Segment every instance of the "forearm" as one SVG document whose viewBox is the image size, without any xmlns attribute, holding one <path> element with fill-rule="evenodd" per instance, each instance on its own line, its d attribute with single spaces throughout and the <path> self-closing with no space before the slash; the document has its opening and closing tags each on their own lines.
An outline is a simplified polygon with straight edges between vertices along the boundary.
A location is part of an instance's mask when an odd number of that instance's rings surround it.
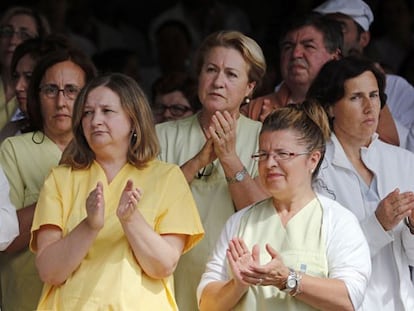
<svg viewBox="0 0 414 311">
<path fill-rule="evenodd" d="M 236 305 L 247 291 L 249 286 L 245 287 L 236 286 L 234 279 L 226 282 L 220 281 L 216 281 L 208 284 L 203 291 L 200 300 L 200 311 L 206 311 L 210 310 L 221 311 L 221 310 L 226 311 L 230 310 L 236 306 Z"/>
<path fill-rule="evenodd" d="M 246 174 L 244 178 L 241 182 L 234 182 L 228 184 L 229 190 L 235 206 L 236 210 L 239 210 L 247 206 L 262 200 L 270 196 L 262 189 L 259 181 L 252 178 L 251 174 Z M 222 160 L 221 162 L 225 175 L 230 178 L 234 177 L 236 173 L 241 171 L 243 168 L 243 164 L 237 156 L 234 160 Z"/>
<path fill-rule="evenodd" d="M 195 159 L 191 159 L 185 163 L 180 167 L 186 179 L 189 184 L 191 183 L 196 175 L 202 167 L 200 167 L 199 163 L 200 162 Z"/>
<path fill-rule="evenodd" d="M 18 252 L 27 248 L 29 244 L 31 235 L 31 229 L 36 203 L 33 204 L 18 210 L 17 214 L 19 225 L 19 235 L 8 247 L 5 251 L 8 253 L 14 253 Z"/>
<path fill-rule="evenodd" d="M 87 224 L 86 219 L 83 219 L 66 237 L 61 237 L 60 229 L 54 228 L 41 228 L 37 234 L 38 248 L 36 259 L 36 264 L 40 277 L 43 282 L 54 285 L 62 284 L 77 268 L 85 257 L 98 234 L 99 230 L 91 229 Z"/>
<path fill-rule="evenodd" d="M 354 309 L 345 284 L 343 281 L 336 279 L 332 279 L 312 277 L 308 275 L 303 275 L 301 283 L 301 292 L 294 297 L 320 310 L 333 310 L 331 311 L 341 310 L 345 311 Z"/>
<path fill-rule="evenodd" d="M 148 224 L 137 209 L 128 221 L 121 221 L 126 237 L 132 249 L 137 261 L 146 274 L 155 279 L 161 279 L 170 276 L 174 271 L 181 255 L 184 246 L 186 235 L 168 235 L 162 236 L 155 232 Z"/>
</svg>

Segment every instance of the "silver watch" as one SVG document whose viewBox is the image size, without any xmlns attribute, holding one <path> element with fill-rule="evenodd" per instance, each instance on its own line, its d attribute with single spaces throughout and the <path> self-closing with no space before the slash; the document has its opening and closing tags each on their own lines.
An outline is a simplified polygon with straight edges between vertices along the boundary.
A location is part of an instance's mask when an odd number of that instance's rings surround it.
<svg viewBox="0 0 414 311">
<path fill-rule="evenodd" d="M 286 285 L 285 289 L 282 290 L 286 292 L 292 292 L 290 291 L 296 290 L 297 287 L 299 282 L 299 278 L 297 273 L 291 268 L 289 268 L 289 274 L 287 278 Z"/>
<path fill-rule="evenodd" d="M 227 176 L 225 177 L 227 182 L 231 184 L 232 183 L 242 182 L 247 174 L 248 174 L 247 170 L 243 165 L 243 169 L 235 174 L 233 178 L 227 177 Z"/>
</svg>

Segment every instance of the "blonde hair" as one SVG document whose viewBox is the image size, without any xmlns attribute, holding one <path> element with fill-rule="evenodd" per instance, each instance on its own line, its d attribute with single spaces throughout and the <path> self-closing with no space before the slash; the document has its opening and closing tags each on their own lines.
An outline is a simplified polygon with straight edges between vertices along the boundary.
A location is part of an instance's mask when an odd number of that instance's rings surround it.
<svg viewBox="0 0 414 311">
<path fill-rule="evenodd" d="M 250 82 L 256 82 L 255 88 L 257 89 L 261 83 L 266 71 L 266 62 L 262 50 L 255 40 L 237 31 L 221 31 L 210 34 L 205 39 L 201 44 L 197 52 L 195 59 L 195 70 L 197 74 L 200 74 L 206 55 L 213 47 L 225 47 L 234 49 L 238 51 L 249 66 L 248 78 Z"/>
</svg>

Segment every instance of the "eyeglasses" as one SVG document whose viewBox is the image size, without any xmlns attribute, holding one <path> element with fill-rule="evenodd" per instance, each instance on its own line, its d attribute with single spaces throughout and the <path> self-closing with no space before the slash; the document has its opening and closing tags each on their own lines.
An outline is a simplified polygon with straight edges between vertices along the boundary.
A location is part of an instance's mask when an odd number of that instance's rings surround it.
<svg viewBox="0 0 414 311">
<path fill-rule="evenodd" d="M 68 99 L 74 100 L 77 96 L 81 89 L 80 87 L 71 84 L 65 85 L 63 89 L 59 89 L 58 85 L 52 84 L 46 84 L 44 85 L 39 87 L 40 91 L 49 98 L 55 98 L 58 96 L 59 92 L 62 92 L 64 96 Z"/>
<path fill-rule="evenodd" d="M 190 107 L 185 106 L 183 105 L 177 104 L 175 105 L 168 106 L 164 105 L 160 105 L 155 108 L 155 114 L 159 114 L 160 115 L 164 114 L 166 110 L 169 110 L 172 116 L 176 117 L 180 117 L 182 116 L 189 111 L 190 111 L 194 110 Z"/>
<path fill-rule="evenodd" d="M 12 38 L 15 33 L 19 39 L 23 41 L 36 37 L 36 35 L 29 32 L 25 30 L 19 29 L 20 30 L 15 30 L 13 27 L 9 26 L 2 26 L 4 27 L 0 27 L 0 37 L 7 38 Z"/>
<path fill-rule="evenodd" d="M 262 151 L 259 151 L 251 156 L 251 158 L 259 162 L 263 161 L 267 161 L 271 156 L 273 160 L 277 161 L 282 160 L 282 161 L 287 160 L 289 160 L 298 156 L 303 155 L 309 154 L 311 152 L 307 152 L 297 153 L 284 151 L 270 152 L 270 153 Z"/>
</svg>

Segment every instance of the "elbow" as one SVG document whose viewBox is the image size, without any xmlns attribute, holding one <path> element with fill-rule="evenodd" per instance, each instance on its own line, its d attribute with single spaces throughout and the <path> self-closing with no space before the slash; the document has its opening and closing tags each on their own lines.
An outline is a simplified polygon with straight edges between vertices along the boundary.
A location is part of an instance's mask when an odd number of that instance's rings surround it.
<svg viewBox="0 0 414 311">
<path fill-rule="evenodd" d="M 43 272 L 43 273 L 38 269 L 40 278 L 43 283 L 48 284 L 54 286 L 58 286 L 64 283 L 66 279 L 64 279 L 53 273 L 47 273 Z"/>
<path fill-rule="evenodd" d="M 174 272 L 178 263 L 178 259 L 171 259 L 169 260 L 161 262 L 159 261 L 157 265 L 152 265 L 151 269 L 147 273 L 151 278 L 158 279 L 162 279 L 170 277 Z"/>
</svg>

